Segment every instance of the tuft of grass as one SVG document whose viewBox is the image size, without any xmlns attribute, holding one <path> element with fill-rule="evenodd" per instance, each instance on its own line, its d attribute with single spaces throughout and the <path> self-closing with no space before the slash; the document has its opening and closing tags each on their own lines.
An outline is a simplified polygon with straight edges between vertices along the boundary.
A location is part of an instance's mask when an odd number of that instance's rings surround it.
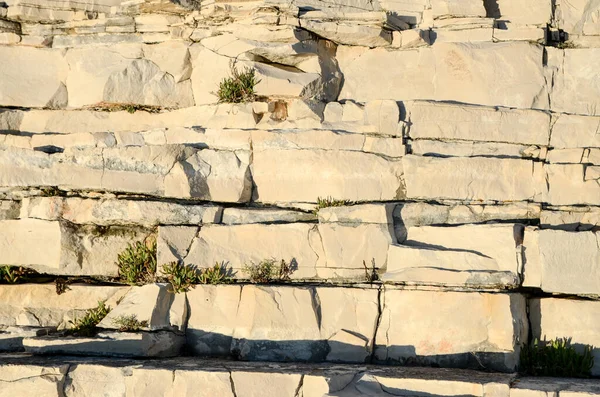
<svg viewBox="0 0 600 397">
<path fill-rule="evenodd" d="M 156 281 L 156 274 L 157 266 L 156 257 L 157 253 L 156 240 L 152 238 L 142 242 L 137 242 L 133 244 L 129 244 L 127 248 L 118 256 L 117 264 L 119 269 L 119 277 L 125 282 L 131 285 L 142 285 Z"/>
<path fill-rule="evenodd" d="M 318 197 L 317 200 L 317 205 L 314 211 L 313 211 L 316 215 L 320 209 L 330 207 L 339 207 L 348 205 L 352 204 L 352 202 L 348 200 L 341 200 L 335 199 L 329 196 L 325 198 Z"/>
<path fill-rule="evenodd" d="M 521 352 L 520 361 L 520 371 L 524 374 L 534 376 L 567 377 L 587 378 L 591 376 L 591 369 L 594 364 L 594 359 L 592 354 L 593 346 L 585 345 L 582 353 L 577 352 L 571 344 L 571 338 L 557 338 L 559 339 L 548 341 L 538 341 L 536 338 L 533 343 L 524 347 Z"/>
<path fill-rule="evenodd" d="M 226 268 L 225 264 L 220 264 L 217 262 L 214 266 L 202 270 L 197 278 L 197 282 L 201 284 L 221 284 L 232 283 L 234 280 L 231 274 L 231 270 Z"/>
<path fill-rule="evenodd" d="M 569 49 L 578 48 L 578 46 L 574 43 L 570 41 L 563 41 L 565 42 L 560 42 L 557 44 L 557 48 L 562 49 Z"/>
<path fill-rule="evenodd" d="M 106 306 L 105 301 L 99 301 L 97 308 L 89 309 L 83 317 L 70 322 L 72 325 L 71 329 L 69 330 L 71 334 L 74 334 L 78 336 L 86 336 L 84 337 L 94 336 L 97 330 L 97 324 L 111 311 L 110 307 Z"/>
<path fill-rule="evenodd" d="M 375 265 L 375 260 L 376 259 L 372 258 L 371 266 L 370 268 L 367 266 L 365 261 L 363 259 L 363 265 L 365 273 L 365 278 L 367 282 L 372 283 L 379 280 L 379 275 L 377 271 L 377 269 Z"/>
<path fill-rule="evenodd" d="M 275 259 L 265 259 L 256 264 L 253 262 L 244 266 L 243 270 L 249 277 L 251 282 L 256 283 L 267 283 L 275 281 L 282 281 L 289 280 L 290 276 L 293 272 L 291 265 L 284 260 L 282 260 L 278 263 Z"/>
<path fill-rule="evenodd" d="M 38 274 L 34 271 L 23 267 L 17 267 L 5 265 L 6 266 L 0 266 L 0 283 L 4 282 L 9 284 L 13 284 L 21 282 L 26 282 L 31 275 Z"/>
<path fill-rule="evenodd" d="M 219 88 L 216 94 L 218 97 L 220 103 L 246 103 L 254 100 L 256 96 L 255 91 L 255 86 L 261 81 L 256 78 L 254 69 L 247 67 L 240 72 L 235 66 L 234 62 L 231 62 L 230 67 L 231 73 L 231 77 L 227 77 L 222 80 L 219 85 Z"/>
<path fill-rule="evenodd" d="M 148 320 L 138 321 L 136 314 L 130 315 L 124 315 L 116 317 L 113 321 L 113 325 L 117 326 L 120 332 L 136 332 L 143 328 L 148 327 Z"/>
<path fill-rule="evenodd" d="M 175 262 L 162 265 L 162 271 L 163 273 L 171 284 L 175 293 L 180 293 L 189 291 L 197 281 L 199 276 L 198 269 L 194 266 L 190 266 Z"/>
</svg>

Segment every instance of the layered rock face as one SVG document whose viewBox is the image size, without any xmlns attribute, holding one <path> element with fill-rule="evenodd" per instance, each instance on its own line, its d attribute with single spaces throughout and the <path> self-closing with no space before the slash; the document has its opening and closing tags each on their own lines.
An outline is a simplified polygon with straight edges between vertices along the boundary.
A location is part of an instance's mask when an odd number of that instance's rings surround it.
<svg viewBox="0 0 600 397">
<path fill-rule="evenodd" d="M 570 338 L 576 349 L 600 345 L 600 146 L 600 3 L 593 0 L 510 0 L 294 1 L 98 0 L 68 1 L 10 0 L 0 6 L 0 351 L 85 356 L 78 359 L 12 357 L 15 362 L 0 366 L 0 395 L 21 395 L 32 387 L 49 396 L 91 395 L 90 382 L 111 396 L 195 395 L 194 384 L 207 385 L 203 395 L 377 396 L 396 395 L 514 396 L 600 394 L 597 381 L 540 385 L 537 380 L 495 375 L 396 372 L 383 365 L 417 365 L 515 372 L 523 348 L 535 339 Z M 95 360 L 88 357 L 172 357 L 182 355 L 231 357 L 243 361 L 379 364 L 372 368 L 291 365 L 276 371 L 267 364 L 230 365 L 212 361 L 207 370 L 166 360 L 149 369 L 143 361 Z M 130 245 L 153 240 L 156 275 L 128 284 L 118 265 Z M 194 286 L 181 293 L 161 266 L 174 263 L 200 271 L 221 264 L 232 283 Z M 101 301 L 111 308 L 94 335 L 67 335 L 70 327 Z M 218 94 L 228 78 L 251 72 L 254 78 L 248 100 L 234 103 Z M 282 262 L 290 267 L 283 278 L 253 279 L 249 266 Z M 135 330 L 118 325 L 124 317 L 142 321 Z M 600 375 L 600 349 L 595 347 L 593 374 Z"/>
</svg>

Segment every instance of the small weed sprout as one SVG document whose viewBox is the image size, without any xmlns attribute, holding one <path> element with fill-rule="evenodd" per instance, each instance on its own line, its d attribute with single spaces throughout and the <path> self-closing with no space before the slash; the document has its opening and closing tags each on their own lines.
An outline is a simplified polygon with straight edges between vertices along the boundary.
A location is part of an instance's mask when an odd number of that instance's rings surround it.
<svg viewBox="0 0 600 397">
<path fill-rule="evenodd" d="M 219 84 L 219 88 L 216 94 L 218 97 L 220 103 L 244 103 L 252 101 L 255 99 L 255 86 L 261 81 L 256 79 L 255 70 L 247 67 L 240 72 L 232 61 L 230 67 L 231 73 L 231 77 L 224 78 Z"/>
<path fill-rule="evenodd" d="M 176 262 L 171 262 L 162 266 L 162 272 L 166 277 L 166 278 L 171 284 L 175 293 L 181 293 L 189 291 L 197 281 L 199 276 L 197 268 L 195 266 L 191 266 Z"/>
<path fill-rule="evenodd" d="M 85 107 L 90 110 L 107 112 L 126 111 L 132 114 L 138 111 L 143 111 L 151 113 L 159 113 L 163 108 L 159 106 L 151 105 L 146 105 L 131 103 L 121 103 L 101 102 L 96 104 Z"/>
<path fill-rule="evenodd" d="M 117 326 L 120 332 L 136 332 L 143 328 L 148 327 L 148 321 L 145 320 L 141 321 L 138 320 L 136 314 L 130 315 L 124 315 L 116 317 L 113 321 L 113 325 Z"/>
<path fill-rule="evenodd" d="M 365 273 L 365 278 L 367 282 L 372 283 L 379 280 L 379 275 L 377 271 L 377 269 L 375 265 L 375 260 L 376 259 L 372 258 L 371 266 L 370 268 L 367 266 L 365 261 L 363 259 L 363 265 Z"/>
<path fill-rule="evenodd" d="M 224 264 L 219 264 L 218 262 L 212 267 L 206 268 L 201 271 L 197 281 L 201 284 L 218 284 L 233 283 L 233 277 L 231 277 L 231 271 L 226 268 Z"/>
<path fill-rule="evenodd" d="M 352 204 L 352 202 L 347 200 L 341 200 L 335 199 L 329 196 L 325 198 L 318 197 L 317 200 L 317 205 L 314 211 L 313 211 L 316 215 L 320 209 L 330 207 L 339 207 L 348 205 Z"/>
<path fill-rule="evenodd" d="M 156 241 L 154 238 L 144 242 L 137 242 L 133 245 L 129 244 L 127 248 L 122 253 L 118 255 L 118 259 L 117 263 L 119 270 L 119 276 L 122 280 L 131 285 L 140 285 L 150 283 L 156 281 L 156 254 L 157 250 L 156 245 Z"/>
<path fill-rule="evenodd" d="M 292 266 L 282 259 L 279 263 L 274 259 L 261 260 L 257 265 L 253 262 L 244 266 L 243 271 L 248 275 L 251 282 L 256 283 L 267 283 L 275 281 L 285 281 L 290 279 L 290 276 L 293 272 Z"/>
<path fill-rule="evenodd" d="M 37 273 L 33 270 L 22 267 L 15 267 L 6 265 L 0 267 L 0 283 L 5 282 L 10 284 L 14 284 L 20 282 L 27 281 L 28 276 L 35 274 Z"/>
<path fill-rule="evenodd" d="M 72 326 L 69 333 L 75 334 L 79 336 L 83 336 L 88 337 L 95 335 L 97 328 L 97 324 L 111 311 L 110 307 L 106 306 L 105 301 L 99 301 L 97 308 L 89 309 L 82 318 L 71 321 Z"/>
<path fill-rule="evenodd" d="M 520 369 L 523 374 L 534 376 L 571 377 L 586 378 L 591 376 L 591 369 L 594 364 L 594 358 L 592 354 L 593 346 L 585 345 L 582 353 L 577 352 L 571 344 L 571 339 L 567 338 L 559 338 L 559 339 L 548 341 L 539 341 L 536 339 L 532 344 L 525 346 L 521 352 L 520 361 Z"/>
</svg>

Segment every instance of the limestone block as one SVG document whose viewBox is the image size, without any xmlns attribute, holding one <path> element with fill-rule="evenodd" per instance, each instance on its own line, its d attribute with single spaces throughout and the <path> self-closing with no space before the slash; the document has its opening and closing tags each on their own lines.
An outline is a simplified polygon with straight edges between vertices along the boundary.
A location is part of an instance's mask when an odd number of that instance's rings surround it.
<svg viewBox="0 0 600 397">
<path fill-rule="evenodd" d="M 592 230 L 600 225 L 600 209 L 592 207 L 560 207 L 559 210 L 545 210 L 541 212 L 540 225 L 543 228 L 559 229 L 569 231 L 587 231 Z"/>
<path fill-rule="evenodd" d="M 226 202 L 244 202 L 250 200 L 252 185 L 249 169 L 249 157 L 247 153 L 209 150 L 202 150 L 176 164 L 165 179 L 165 195 L 172 197 L 194 198 Z"/>
<path fill-rule="evenodd" d="M 161 70 L 155 63 L 145 59 L 137 59 L 130 62 L 124 70 L 112 73 L 104 83 L 103 101 L 110 103 L 131 103 L 171 108 L 188 107 L 194 105 L 192 86 L 189 80 L 182 81 L 178 83 L 172 75 Z"/>
<path fill-rule="evenodd" d="M 286 374 L 280 373 L 262 373 L 258 374 L 254 372 L 237 371 L 231 374 L 231 382 L 235 385 L 236 395 L 240 397 L 257 397 L 264 394 L 271 395 L 277 395 L 283 397 L 295 397 L 301 383 L 302 375 L 295 373 L 290 373 Z M 238 394 L 237 390 L 241 392 Z"/>
<path fill-rule="evenodd" d="M 0 46 L 0 59 L 4 60 L 0 66 L 0 106 L 7 106 L 60 108 L 66 106 L 68 96 L 65 84 L 69 69 L 62 52 L 57 50 L 32 48 L 28 47 Z M 39 68 L 40 64 L 44 64 L 44 68 Z"/>
<path fill-rule="evenodd" d="M 80 318 L 86 310 L 97 307 L 99 301 L 105 301 L 109 307 L 115 307 L 117 301 L 124 296 L 131 287 L 110 287 L 106 286 L 72 285 L 61 295 L 56 295 L 55 286 L 50 284 L 23 284 L 19 285 L 0 285 L 0 324 L 9 325 L 42 327 L 51 326 L 62 328 L 69 327 L 69 321 Z"/>
<path fill-rule="evenodd" d="M 392 47 L 401 48 L 405 49 L 412 48 L 422 47 L 426 46 L 431 45 L 431 39 L 429 30 L 416 29 L 411 29 L 407 30 L 401 31 L 396 31 L 392 32 Z"/>
<path fill-rule="evenodd" d="M 286 132 L 275 131 L 253 130 L 251 133 L 253 148 L 256 152 L 260 151 L 281 150 L 305 149 L 324 150 L 344 150 L 361 151 L 364 145 L 365 139 L 364 135 L 317 129 L 308 129 L 310 130 L 292 131 Z"/>
<path fill-rule="evenodd" d="M 105 395 L 124 397 L 126 392 L 126 387 L 125 383 L 126 375 L 126 371 L 124 368 L 96 365 L 89 363 L 77 364 L 71 366 L 65 380 L 65 397 L 73 397 L 81 395 L 88 395 L 96 393 L 102 393 Z"/>
<path fill-rule="evenodd" d="M 233 393 L 230 373 L 227 371 L 206 371 L 200 372 L 193 370 L 177 370 L 174 372 L 173 389 L 173 396 L 192 397 L 190 396 L 205 397 L 219 396 L 228 397 L 236 397 Z M 199 384 L 203 387 L 198 387 Z"/>
<path fill-rule="evenodd" d="M 238 285 L 222 285 L 218 286 L 204 285 L 198 285 L 186 294 L 190 311 L 186 334 L 187 345 L 195 355 L 225 355 L 229 354 L 232 342 L 232 338 L 236 325 L 236 318 L 240 301 L 242 287 Z"/>
<path fill-rule="evenodd" d="M 552 13 L 552 4 L 550 0 L 535 0 L 524 3 L 516 0 L 498 0 L 497 5 L 500 15 L 494 15 L 495 18 L 499 18 L 502 20 L 508 20 L 511 24 L 524 25 L 545 25 L 551 23 Z"/>
<path fill-rule="evenodd" d="M 541 27 L 520 26 L 512 23 L 506 23 L 504 29 L 494 28 L 493 37 L 494 41 L 526 41 L 543 43 L 546 36 L 545 28 Z"/>
<path fill-rule="evenodd" d="M 376 290 L 354 290 L 346 292 L 340 288 L 296 288 L 245 286 L 242 291 L 240 306 L 245 309 L 238 312 L 232 352 L 247 360 L 306 361 L 320 361 L 325 360 L 362 362 L 369 355 L 377 314 L 377 301 Z M 355 336 L 349 339 L 344 336 Z"/>
<path fill-rule="evenodd" d="M 319 278 L 349 278 L 364 277 L 364 264 L 370 267 L 374 264 L 377 269 L 386 268 L 387 258 L 386 253 L 388 245 L 396 241 L 392 225 L 386 224 L 368 224 L 350 225 L 335 223 L 319 224 L 318 230 L 326 261 L 325 268 L 319 268 L 317 272 Z"/>
<path fill-rule="evenodd" d="M 88 338 L 43 336 L 24 339 L 23 343 L 26 352 L 41 355 L 54 354 L 119 357 L 173 357 L 178 355 L 181 348 L 185 342 L 185 336 L 166 331 L 158 331 L 156 332 L 102 332 L 93 337 Z"/>
<path fill-rule="evenodd" d="M 543 98 L 540 92 L 544 92 L 546 84 L 542 67 L 542 47 L 525 42 L 512 43 L 440 43 L 429 48 L 424 48 L 408 51 L 392 51 L 378 48 L 369 50 L 364 48 L 339 46 L 336 57 L 344 77 L 344 83 L 338 100 L 348 99 L 363 102 L 375 99 L 385 99 L 404 100 L 427 99 L 464 102 L 492 106 L 503 106 L 523 108 L 548 108 L 547 97 Z M 489 64 L 501 64 L 505 66 L 499 69 L 489 68 Z M 392 63 L 398 67 L 389 68 Z"/>
<path fill-rule="evenodd" d="M 390 100 L 376 100 L 367 102 L 364 109 L 365 111 L 365 122 L 376 127 L 376 130 L 381 133 L 387 135 L 397 135 L 398 124 L 400 113 L 397 102 Z"/>
<path fill-rule="evenodd" d="M 174 15 L 166 15 L 156 13 L 158 14 L 147 14 L 139 15 L 135 16 L 136 30 L 139 32 L 169 32 L 169 26 L 175 24 L 179 23 L 183 20 L 180 16 Z"/>
<path fill-rule="evenodd" d="M 550 99 L 553 111 L 560 112 L 574 113 L 586 115 L 600 115 L 600 104 L 598 98 L 600 98 L 600 76 L 588 67 L 600 59 L 600 48 L 590 48 L 586 49 L 566 49 L 560 50 L 556 49 L 548 52 L 548 65 L 559 65 L 557 70 L 553 73 L 554 81 L 550 95 Z"/>
<path fill-rule="evenodd" d="M 550 114 L 541 111 L 517 109 L 509 109 L 472 106 L 423 101 L 415 101 L 413 102 L 404 102 L 407 118 L 411 123 L 409 135 L 412 139 L 435 139 L 476 141 L 489 142 L 489 141 L 533 145 L 548 145 L 550 132 Z"/>
<path fill-rule="evenodd" d="M 384 158 L 373 154 L 349 151 L 297 150 L 278 150 L 260 151 L 254 150 L 253 177 L 256 187 L 256 201 L 268 203 L 297 201 L 316 202 L 317 198 L 331 196 L 337 199 L 360 201 L 394 200 L 403 197 L 402 162 Z"/>
<path fill-rule="evenodd" d="M 67 51 L 65 58 L 68 64 L 69 72 L 66 82 L 69 93 L 69 107 L 80 107 L 98 103 L 104 101 L 105 88 L 109 79 L 113 75 L 117 75 L 123 71 L 137 58 L 142 58 L 142 49 L 141 44 L 133 43 L 125 43 L 103 47 L 75 48 Z"/>
<path fill-rule="evenodd" d="M 438 227 L 432 226 L 410 227 L 408 231 L 408 239 L 400 245 L 391 245 L 388 252 L 387 269 L 383 280 L 430 284 L 454 285 L 489 286 L 505 285 L 516 286 L 520 283 L 520 258 L 523 233 L 523 225 L 500 224 L 502 225 L 467 225 L 455 227 Z M 477 240 L 472 238 L 478 236 Z"/>
<path fill-rule="evenodd" d="M 118 253 L 122 252 L 130 242 L 142 240 L 151 232 L 140 228 L 128 228 L 112 227 L 103 231 L 92 225 L 79 227 L 62 222 L 30 219 L 0 221 L 1 226 L 0 237 L 0 262 L 7 265 L 30 267 L 39 271 L 51 274 L 92 275 L 117 276 L 118 269 L 115 263 Z M 38 249 L 30 250 L 31 244 L 35 245 Z"/>
<path fill-rule="evenodd" d="M 530 300 L 530 316 L 533 338 L 551 340 L 558 338 L 572 338 L 571 343 L 577 348 L 588 344 L 595 347 L 592 352 L 596 363 L 592 369 L 592 375 L 600 375 L 600 366 L 598 362 L 600 355 L 599 343 L 600 327 L 598 320 L 600 316 L 600 304 L 595 301 L 584 301 L 565 299 L 545 298 Z"/>
<path fill-rule="evenodd" d="M 58 220 L 63 219 L 76 224 L 93 224 L 106 226 L 113 225 L 128 225 L 135 224 L 149 227 L 160 225 L 197 225 L 211 223 L 220 223 L 222 208 L 218 206 L 208 205 L 188 205 L 155 201 L 111 199 L 85 199 L 73 197 L 33 197 L 29 199 L 23 200 L 23 217 L 47 220 Z M 0 205 L 1 209 L 4 203 L 12 203 L 5 201 L 1 201 Z"/>
<path fill-rule="evenodd" d="M 600 238 L 596 232 L 571 232 L 556 230 L 535 230 L 530 232 L 538 235 L 529 239 L 530 243 L 525 252 L 526 261 L 525 268 L 533 271 L 525 273 L 525 284 L 540 287 L 545 291 L 549 292 L 577 294 L 600 295 L 600 279 L 597 269 L 600 264 L 600 251 L 599 244 Z"/>
<path fill-rule="evenodd" d="M 326 21 L 314 19 L 302 19 L 301 23 L 303 28 L 308 30 L 320 36 L 339 44 L 373 47 L 388 46 L 391 42 L 391 32 L 382 28 L 381 26 L 356 24 L 356 22 L 351 22 L 345 23 L 342 21 Z"/>
<path fill-rule="evenodd" d="M 199 226 L 160 226 L 158 229 L 157 244 L 157 263 L 159 267 L 158 271 L 161 273 L 161 265 L 173 262 L 180 262 L 188 254 L 191 243 L 196 236 L 199 230 Z"/>
<path fill-rule="evenodd" d="M 21 208 L 21 202 L 19 201 L 4 200 L 0 200 L 0 220 L 5 220 L 14 219 L 18 218 Z"/>
<path fill-rule="evenodd" d="M 598 25 L 598 14 L 600 11 L 600 5 L 592 0 L 580 0 L 570 1 L 560 0 L 557 4 L 556 19 L 560 28 L 571 34 L 596 35 L 600 35 L 600 28 Z"/>
<path fill-rule="evenodd" d="M 294 223 L 292 224 L 258 224 L 225 226 L 215 225 L 202 227 L 198 235 L 191 243 L 188 254 L 184 257 L 184 261 L 202 268 L 211 267 L 216 263 L 224 262 L 230 268 L 241 278 L 248 277 L 242 271 L 244 265 L 257 264 L 263 260 L 272 258 L 277 261 L 284 260 L 292 265 L 295 270 L 290 277 L 302 279 L 316 277 L 318 267 L 324 267 L 325 262 L 322 245 L 316 226 L 304 223 Z"/>
<path fill-rule="evenodd" d="M 486 42 L 492 42 L 494 29 L 490 26 L 488 27 L 458 29 L 450 28 L 446 29 L 440 28 L 436 28 L 430 32 L 431 40 L 434 45 L 441 43 L 452 43 L 456 42 L 460 43 L 465 42 L 471 43 Z"/>
<path fill-rule="evenodd" d="M 489 368 L 506 371 L 513 371 L 518 363 L 520 347 L 527 339 L 528 329 L 525 300 L 521 295 L 450 292 L 385 290 L 381 321 L 376 338 L 375 358 L 382 361 L 393 362 L 403 362 L 416 360 L 420 363 L 432 363 L 443 360 L 444 365 L 465 365 L 472 352 L 481 353 L 478 357 Z"/>
<path fill-rule="evenodd" d="M 347 223 L 356 225 L 361 224 L 393 224 L 392 213 L 396 204 L 360 204 L 358 205 L 336 207 L 328 207 L 319 209 L 318 213 L 319 223 Z"/>
<path fill-rule="evenodd" d="M 519 158 L 529 159 L 534 158 L 540 158 L 542 151 L 538 146 L 503 143 L 474 142 L 468 141 L 449 141 L 451 142 L 432 140 L 416 140 L 411 142 L 411 153 L 416 155 L 440 157 L 486 157 Z"/>
<path fill-rule="evenodd" d="M 35 390 L 35 395 L 41 397 L 56 397 L 61 395 L 65 379 L 65 375 L 69 369 L 69 364 L 61 364 L 55 365 L 48 363 L 42 365 L 3 365 L 0 372 L 0 397 L 24 396 L 28 395 Z"/>
<path fill-rule="evenodd" d="M 173 370 L 170 368 L 133 368 L 130 375 L 125 379 L 126 387 L 126 396 L 147 396 L 151 397 L 166 396 L 173 396 L 174 380 L 175 375 Z"/>
<path fill-rule="evenodd" d="M 54 48 L 60 49 L 95 48 L 103 46 L 117 46 L 121 44 L 128 44 L 143 43 L 143 37 L 137 34 L 129 33 L 107 33 L 92 35 L 88 34 L 76 35 L 59 35 L 52 37 L 51 46 Z"/>
<path fill-rule="evenodd" d="M 299 222 L 314 221 L 316 218 L 315 214 L 298 211 L 279 209 L 258 208 L 254 209 L 250 208 L 225 208 L 223 211 L 223 215 L 221 223 L 228 225 L 248 224 L 259 223 L 292 223 Z"/>
<path fill-rule="evenodd" d="M 555 149 L 575 148 L 596 147 L 600 147 L 600 137 L 597 132 L 600 127 L 600 117 L 572 115 L 566 114 L 554 115 L 556 119 L 552 127 L 551 144 Z"/>
<path fill-rule="evenodd" d="M 531 161 L 516 159 L 468 158 L 439 158 L 408 155 L 403 158 L 407 198 L 433 199 L 488 200 L 509 201 L 532 200 L 538 197 L 543 188 L 544 176 Z"/>
<path fill-rule="evenodd" d="M 432 0 L 431 3 L 432 13 L 435 18 L 446 17 L 455 17 L 482 16 L 482 17 L 486 16 L 486 11 L 482 2 L 471 0 L 467 1 L 453 0 Z"/>
<path fill-rule="evenodd" d="M 548 190 L 543 197 L 543 201 L 556 205 L 567 205 L 588 204 L 597 205 L 600 194 L 600 186 L 594 175 L 594 167 L 581 164 L 546 164 L 544 168 L 547 174 Z"/>
<path fill-rule="evenodd" d="M 107 315 L 98 325 L 99 328 L 118 330 L 120 327 L 115 321 L 120 318 L 134 316 L 141 322 L 147 321 L 147 327 L 143 327 L 144 330 L 167 330 L 185 332 L 185 323 L 187 315 L 185 298 L 174 293 L 170 284 L 162 283 L 156 284 L 149 284 L 139 287 L 135 287 L 130 290 L 119 303 L 116 307 L 111 310 Z M 182 313 L 182 318 L 172 318 L 170 313 Z"/>
<path fill-rule="evenodd" d="M 317 97 L 322 93 L 322 83 L 321 76 L 316 73 L 300 73 L 291 71 L 281 68 L 266 64 L 256 63 L 253 65 L 256 70 L 257 79 L 260 80 L 256 86 L 256 94 L 262 96 L 273 96 L 296 97 L 308 98 Z"/>
<path fill-rule="evenodd" d="M 548 397 L 565 396 L 572 397 L 597 396 L 600 392 L 600 386 L 596 380 L 588 379 L 549 378 L 525 377 L 519 379 L 511 388 L 510 393 L 510 397 Z"/>
</svg>

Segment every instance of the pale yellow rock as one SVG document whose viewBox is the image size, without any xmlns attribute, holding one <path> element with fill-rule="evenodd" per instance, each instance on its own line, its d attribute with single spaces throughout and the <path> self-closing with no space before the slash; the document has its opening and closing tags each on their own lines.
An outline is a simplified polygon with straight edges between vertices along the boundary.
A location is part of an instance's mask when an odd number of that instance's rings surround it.
<svg viewBox="0 0 600 397">
<path fill-rule="evenodd" d="M 371 223 L 378 224 L 393 224 L 392 214 L 395 204 L 361 204 L 355 205 L 335 207 L 328 207 L 319 209 L 318 213 L 319 223 L 326 223 L 333 222 L 359 224 Z"/>
<path fill-rule="evenodd" d="M 237 272 L 236 277 L 241 278 L 249 277 L 242 270 L 244 266 L 272 258 L 278 262 L 284 260 L 296 268 L 290 277 L 295 278 L 311 278 L 317 276 L 317 267 L 325 267 L 323 250 L 316 226 L 304 223 L 293 223 L 295 224 L 265 225 L 258 224 L 223 226 L 216 225 L 202 227 L 198 235 L 194 240 L 184 261 L 202 268 L 211 267 L 216 263 L 224 262 L 230 268 Z"/>
<path fill-rule="evenodd" d="M 348 151 L 292 150 L 254 151 L 253 176 L 256 187 L 257 200 L 265 203 L 298 201 L 315 202 L 318 197 L 331 197 L 353 201 L 392 200 L 403 197 L 402 162 L 388 160 L 372 154 Z"/>
<path fill-rule="evenodd" d="M 200 372 L 193 370 L 176 370 L 173 383 L 173 396 L 182 397 L 211 397 L 215 396 L 230 397 L 235 397 L 231 388 L 230 373 L 223 371 L 204 371 Z"/>
<path fill-rule="evenodd" d="M 400 361 L 415 357 L 434 362 L 435 358 L 426 356 L 454 354 L 458 357 L 462 354 L 472 354 L 469 352 L 493 352 L 502 353 L 499 358 L 491 359 L 487 364 L 496 368 L 514 369 L 518 362 L 519 348 L 527 339 L 528 326 L 525 308 L 525 300 L 521 295 L 448 292 L 386 290 L 381 320 L 377 335 L 376 358 L 382 360 L 390 359 Z"/>
<path fill-rule="evenodd" d="M 511 24 L 526 25 L 533 25 L 544 26 L 551 22 L 552 14 L 552 4 L 550 0 L 533 0 L 525 3 L 517 0 L 498 0 L 497 5 L 501 14 L 500 19 L 510 21 Z"/>
<path fill-rule="evenodd" d="M 231 378 L 235 388 L 237 397 L 261 397 L 268 395 L 286 397 L 295 397 L 302 377 L 300 374 L 265 373 L 261 373 L 237 371 L 231 374 Z"/>
<path fill-rule="evenodd" d="M 600 35 L 600 28 L 598 25 L 598 17 L 600 10 L 600 5 L 593 1 L 589 0 L 580 0 L 570 1 L 560 0 L 557 4 L 557 18 L 560 28 L 571 34 Z"/>
<path fill-rule="evenodd" d="M 122 368 L 115 368 L 99 365 L 89 364 L 77 364 L 70 367 L 66 378 L 65 397 L 71 397 L 91 395 L 98 393 L 118 397 L 125 397 L 126 393 L 126 371 Z"/>
<path fill-rule="evenodd" d="M 240 302 L 242 287 L 237 285 L 222 285 L 218 286 L 206 285 L 199 285 L 186 293 L 190 311 L 186 334 L 188 344 L 193 352 L 200 355 L 215 354 L 229 354 L 233 335 L 237 324 L 236 319 Z"/>
<path fill-rule="evenodd" d="M 575 149 L 561 149 L 549 150 L 547 158 L 547 162 L 557 164 L 578 164 L 583 162 L 584 153 L 584 149 L 580 148 Z"/>
<path fill-rule="evenodd" d="M 555 149 L 569 148 L 600 147 L 600 137 L 597 132 L 600 127 L 600 117 L 561 114 L 554 116 L 555 120 L 552 127 L 551 144 Z"/>
<path fill-rule="evenodd" d="M 585 165 L 581 164 L 546 164 L 544 168 L 546 172 L 549 189 L 543 196 L 543 201 L 547 202 L 553 205 L 558 205 L 597 204 L 600 193 L 600 186 L 594 178 L 588 178 L 588 172 Z M 594 169 L 588 166 L 587 169 Z"/>
<path fill-rule="evenodd" d="M 66 292 L 60 295 L 56 294 L 55 285 L 24 284 L 20 285 L 4 285 L 0 287 L 0 323 L 8 325 L 31 326 L 46 326 L 69 327 L 69 321 L 82 316 L 86 310 L 97 307 L 99 301 L 106 301 L 108 306 L 115 307 L 117 301 L 128 291 L 130 287 L 117 287 L 76 285 L 70 285 Z"/>
<path fill-rule="evenodd" d="M 461 16 L 461 17 L 470 16 L 485 16 L 486 12 L 482 3 L 474 0 L 465 1 L 451 0 L 431 0 L 431 6 L 434 17 Z"/>
<path fill-rule="evenodd" d="M 410 132 L 410 137 L 414 139 L 436 139 L 503 142 L 536 145 L 548 145 L 550 133 L 550 114 L 541 111 L 516 109 L 509 109 L 459 105 L 424 101 L 416 101 L 412 102 L 405 102 L 407 116 L 411 123 Z"/>
<path fill-rule="evenodd" d="M 5 106 L 61 108 L 66 106 L 68 96 L 65 84 L 69 71 L 69 67 L 61 50 L 41 49 L 28 47 L 0 46 L 0 58 L 5 60 L 0 66 L 0 105 Z M 39 64 L 44 64 L 44 68 L 40 69 Z"/>
<path fill-rule="evenodd" d="M 199 227 L 195 226 L 161 226 L 158 228 L 157 245 L 157 263 L 159 267 L 158 271 L 162 273 L 162 265 L 182 260 L 188 252 L 192 241 L 199 231 Z"/>
<path fill-rule="evenodd" d="M 0 250 L 1 262 L 6 265 L 22 266 L 20 265 L 47 267 L 54 270 L 60 269 L 61 265 L 61 244 L 62 232 L 59 223 L 33 219 L 26 219 L 22 220 L 8 220 L 0 221 Z M 34 250 L 30 249 L 33 246 L 38 248 Z"/>
<path fill-rule="evenodd" d="M 65 375 L 69 369 L 69 364 L 57 365 L 47 364 L 42 366 L 34 365 L 3 365 L 0 372 L 0 397 L 6 397 L 23 396 L 30 395 L 32 391 L 35 391 L 35 395 L 41 397 L 54 397 L 59 396 L 59 390 L 62 391 L 63 383 L 65 379 Z"/>
<path fill-rule="evenodd" d="M 173 370 L 165 369 L 133 368 L 130 376 L 126 378 L 126 396 L 171 397 L 175 397 L 174 391 L 174 379 L 175 375 Z"/>
<path fill-rule="evenodd" d="M 596 361 L 600 356 L 599 342 L 600 328 L 598 321 L 600 313 L 600 304 L 595 301 L 588 301 L 564 299 L 544 298 L 546 299 L 534 299 L 530 301 L 530 317 L 533 337 L 539 340 L 553 340 L 559 338 L 572 338 L 571 343 L 576 346 L 581 344 L 594 346 L 592 353 Z M 600 367 L 597 362 L 592 369 L 592 375 L 600 375 Z"/>
<path fill-rule="evenodd" d="M 408 155 L 403 157 L 404 175 L 406 186 L 407 198 L 433 199 L 484 200 L 514 201 L 521 200 L 532 200 L 538 198 L 544 188 L 544 175 L 534 165 L 531 161 L 516 159 L 471 158 L 439 158 Z M 427 179 L 427 183 L 422 182 Z"/>
</svg>

